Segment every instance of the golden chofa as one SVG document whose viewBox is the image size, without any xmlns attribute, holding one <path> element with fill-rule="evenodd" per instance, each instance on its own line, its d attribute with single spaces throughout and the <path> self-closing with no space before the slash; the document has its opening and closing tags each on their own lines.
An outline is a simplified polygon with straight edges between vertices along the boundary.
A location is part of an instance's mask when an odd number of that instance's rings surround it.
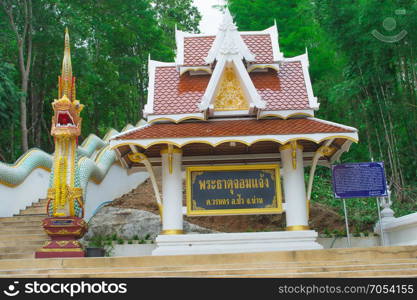
<svg viewBox="0 0 417 300">
<path fill-rule="evenodd" d="M 75 77 L 72 76 L 72 70 L 70 46 L 68 30 L 66 30 L 65 35 L 64 57 L 63 59 L 61 76 L 59 78 L 58 100 L 55 100 L 52 104 L 54 112 L 52 119 L 51 135 L 57 137 L 63 137 L 67 136 L 78 137 L 81 132 L 81 120 L 80 113 L 84 107 L 76 98 Z"/>
</svg>

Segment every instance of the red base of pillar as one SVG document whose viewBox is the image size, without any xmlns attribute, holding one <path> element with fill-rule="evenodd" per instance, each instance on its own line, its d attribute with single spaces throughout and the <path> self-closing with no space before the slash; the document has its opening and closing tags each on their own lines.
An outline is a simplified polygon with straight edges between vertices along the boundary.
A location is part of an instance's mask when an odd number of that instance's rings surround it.
<svg viewBox="0 0 417 300">
<path fill-rule="evenodd" d="M 51 217 L 43 220 L 43 226 L 46 233 L 50 236 L 51 240 L 47 242 L 44 246 L 35 253 L 35 258 L 54 258 L 77 257 L 85 257 L 85 252 L 82 247 L 82 245 L 76 240 L 83 236 L 87 230 L 87 225 L 82 218 L 74 217 Z"/>
</svg>

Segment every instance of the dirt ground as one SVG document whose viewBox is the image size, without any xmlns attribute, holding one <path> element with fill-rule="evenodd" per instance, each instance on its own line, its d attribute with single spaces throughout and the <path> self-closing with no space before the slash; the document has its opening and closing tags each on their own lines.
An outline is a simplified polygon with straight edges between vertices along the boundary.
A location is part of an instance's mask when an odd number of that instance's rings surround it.
<svg viewBox="0 0 417 300">
<path fill-rule="evenodd" d="M 200 226 L 222 232 L 240 232 L 263 231 L 271 231 L 282 230 L 286 228 L 285 219 L 285 215 L 275 214 L 273 215 L 253 215 L 231 216 L 189 217 L 185 217 L 185 220 Z M 129 193 L 122 196 L 109 204 L 109 206 L 125 208 L 133 208 L 147 211 L 159 214 L 156 200 L 150 179 L 147 179 L 145 183 Z M 310 222 L 309 227 L 321 233 L 327 228 L 330 232 L 335 229 L 340 230 L 344 230 L 344 219 L 333 210 L 327 207 L 317 203 L 313 203 L 310 212 Z M 161 180 L 160 176 L 157 176 L 157 181 L 161 191 L 160 184 Z"/>
</svg>

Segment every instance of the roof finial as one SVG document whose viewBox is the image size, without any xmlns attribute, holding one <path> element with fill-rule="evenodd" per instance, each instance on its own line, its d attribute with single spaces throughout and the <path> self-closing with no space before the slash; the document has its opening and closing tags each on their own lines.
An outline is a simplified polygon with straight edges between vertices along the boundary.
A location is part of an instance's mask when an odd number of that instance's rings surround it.
<svg viewBox="0 0 417 300">
<path fill-rule="evenodd" d="M 234 23 L 233 18 L 227 6 L 224 12 L 223 19 L 218 32 L 210 50 L 205 60 L 209 65 L 215 61 L 213 60 L 219 60 L 220 56 L 229 56 L 238 55 L 242 60 L 243 58 L 247 61 L 250 62 L 255 60 L 255 55 L 252 53 L 244 42 L 237 29 L 237 27 Z"/>
<path fill-rule="evenodd" d="M 70 43 L 68 29 L 67 27 L 65 30 L 65 38 L 64 55 L 60 80 L 60 91 L 59 96 L 60 98 L 66 95 L 71 101 L 75 100 L 75 86 L 73 86 L 74 80 L 72 73 L 71 55 L 70 50 Z"/>
<path fill-rule="evenodd" d="M 222 22 L 219 28 L 219 30 L 224 31 L 228 30 L 226 29 L 233 30 L 237 30 L 237 28 L 233 21 L 233 18 L 227 6 L 225 9 L 225 10 Z"/>
</svg>

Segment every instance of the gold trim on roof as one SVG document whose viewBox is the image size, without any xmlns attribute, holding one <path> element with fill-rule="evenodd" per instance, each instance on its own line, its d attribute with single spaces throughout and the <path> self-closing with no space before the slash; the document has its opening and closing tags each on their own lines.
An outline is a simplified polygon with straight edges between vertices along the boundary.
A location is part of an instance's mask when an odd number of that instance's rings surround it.
<svg viewBox="0 0 417 300">
<path fill-rule="evenodd" d="M 189 141 L 181 143 L 177 143 L 169 140 L 164 140 L 156 141 L 146 145 L 140 143 L 140 139 L 136 139 L 138 142 L 126 142 L 115 145 L 110 148 L 112 149 L 116 149 L 122 146 L 129 145 L 135 145 L 144 149 L 147 149 L 153 146 L 160 144 L 171 144 L 180 148 L 184 147 L 185 145 L 197 143 L 201 143 L 210 145 L 216 147 L 224 143 L 233 142 L 241 143 L 249 146 L 259 142 L 265 141 L 269 141 L 274 142 L 278 144 L 283 145 L 289 142 L 294 141 L 302 140 L 311 141 L 319 145 L 322 141 L 330 139 L 340 138 L 352 141 L 353 142 L 358 143 L 357 139 L 348 136 L 338 135 L 333 135 L 320 139 L 316 139 L 305 137 L 299 137 L 282 141 L 272 138 L 262 138 L 249 142 L 238 138 L 234 139 L 229 139 L 221 140 L 215 143 L 205 140 L 201 137 L 194 140 Z"/>
<path fill-rule="evenodd" d="M 173 118 L 167 117 L 162 117 L 154 119 L 153 119 L 147 122 L 150 124 L 157 122 L 163 121 L 167 121 L 178 124 L 179 123 L 183 121 L 190 120 L 196 120 L 207 121 L 204 117 L 192 116 L 186 116 L 188 117 L 184 117 L 177 120 Z"/>
</svg>

